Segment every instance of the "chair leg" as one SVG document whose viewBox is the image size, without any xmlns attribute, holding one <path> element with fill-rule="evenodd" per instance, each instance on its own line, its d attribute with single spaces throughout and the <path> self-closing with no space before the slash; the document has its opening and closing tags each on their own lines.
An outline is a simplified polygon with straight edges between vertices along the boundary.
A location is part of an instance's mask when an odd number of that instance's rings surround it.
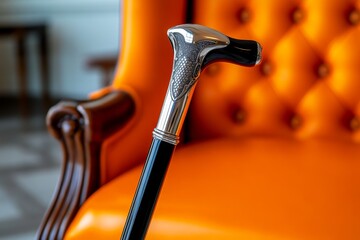
<svg viewBox="0 0 360 240">
<path fill-rule="evenodd" d="M 40 66 L 41 82 L 42 90 L 41 88 L 41 93 L 43 109 L 44 113 L 45 111 L 46 113 L 50 106 L 49 85 L 50 76 L 49 71 L 49 52 L 47 34 L 47 30 L 46 26 L 45 26 L 40 29 L 39 38 L 39 50 Z"/>
<path fill-rule="evenodd" d="M 28 71 L 26 63 L 26 48 L 25 46 L 26 42 L 23 34 L 19 33 L 16 37 L 17 37 L 17 68 L 20 86 L 20 91 L 19 89 L 20 95 L 20 107 L 21 115 L 24 119 L 25 118 L 29 115 L 29 110 L 27 100 L 28 102 L 27 87 L 27 73 Z"/>
</svg>

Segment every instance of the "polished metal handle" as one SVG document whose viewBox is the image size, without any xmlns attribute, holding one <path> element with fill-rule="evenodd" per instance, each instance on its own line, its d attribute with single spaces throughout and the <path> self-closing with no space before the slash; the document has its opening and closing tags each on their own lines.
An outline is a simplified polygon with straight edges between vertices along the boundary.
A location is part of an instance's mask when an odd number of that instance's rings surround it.
<svg viewBox="0 0 360 240">
<path fill-rule="evenodd" d="M 174 56 L 173 69 L 169 85 L 164 102 L 157 126 L 153 132 L 153 137 L 175 145 L 179 142 L 179 136 L 192 96 L 198 78 L 202 69 L 213 62 L 218 61 L 226 61 L 245 66 L 253 66 L 259 63 L 261 59 L 261 45 L 255 41 L 249 40 L 236 40 L 210 28 L 194 24 L 184 24 L 172 28 L 168 30 L 168 36 L 172 44 L 174 51 Z"/>
</svg>

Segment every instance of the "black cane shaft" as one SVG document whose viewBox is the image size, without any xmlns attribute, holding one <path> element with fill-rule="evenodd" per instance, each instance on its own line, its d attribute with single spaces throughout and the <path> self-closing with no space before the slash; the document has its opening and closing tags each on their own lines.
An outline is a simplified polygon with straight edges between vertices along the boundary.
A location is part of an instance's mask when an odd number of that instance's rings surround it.
<svg viewBox="0 0 360 240">
<path fill-rule="evenodd" d="M 144 239 L 159 195 L 171 158 L 175 149 L 175 145 L 159 140 L 154 138 L 138 185 L 125 225 L 121 238 L 121 240 L 137 240 Z"/>
</svg>

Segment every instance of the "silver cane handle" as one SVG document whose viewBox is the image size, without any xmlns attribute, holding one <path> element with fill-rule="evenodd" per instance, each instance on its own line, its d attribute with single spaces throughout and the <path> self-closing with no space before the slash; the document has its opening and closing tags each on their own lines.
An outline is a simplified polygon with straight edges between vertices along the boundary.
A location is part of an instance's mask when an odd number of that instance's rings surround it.
<svg viewBox="0 0 360 240">
<path fill-rule="evenodd" d="M 215 30 L 200 25 L 190 24 L 185 24 L 174 27 L 168 30 L 168 36 L 172 44 L 174 51 L 173 69 L 169 85 L 157 126 L 153 132 L 154 137 L 175 145 L 179 142 L 179 136 L 191 99 L 194 89 L 201 71 L 205 66 L 215 61 L 228 61 L 247 66 L 251 66 L 257 64 L 261 58 L 261 48 L 259 44 L 254 41 L 240 40 L 234 40 Z"/>
</svg>

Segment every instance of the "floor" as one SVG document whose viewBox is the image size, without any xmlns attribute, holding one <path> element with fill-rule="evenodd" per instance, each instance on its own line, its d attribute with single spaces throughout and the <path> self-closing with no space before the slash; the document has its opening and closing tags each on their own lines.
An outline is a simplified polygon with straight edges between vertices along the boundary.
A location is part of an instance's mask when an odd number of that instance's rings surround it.
<svg viewBox="0 0 360 240">
<path fill-rule="evenodd" d="M 22 118 L 11 106 L 0 99 L 0 204 L 0 240 L 23 240 L 34 239 L 37 228 L 47 208 L 59 177 L 60 170 L 61 156 L 60 147 L 56 141 L 47 133 L 44 114 L 34 113 L 30 114 L 27 118 Z M 9 110 L 4 112 L 4 103 Z"/>
</svg>

